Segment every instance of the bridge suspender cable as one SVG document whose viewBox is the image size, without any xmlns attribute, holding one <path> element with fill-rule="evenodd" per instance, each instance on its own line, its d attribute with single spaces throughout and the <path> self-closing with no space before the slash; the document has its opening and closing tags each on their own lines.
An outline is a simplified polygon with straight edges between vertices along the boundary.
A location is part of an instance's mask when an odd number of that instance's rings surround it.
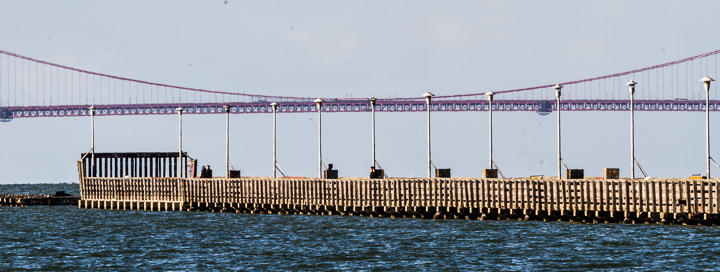
<svg viewBox="0 0 720 272">
<path fill-rule="evenodd" d="M 53 63 L 36 59 L 5 51 L 0 50 L 0 54 L 36 63 L 36 67 L 40 64 L 76 72 L 86 75 L 86 92 L 85 103 L 89 104 L 88 89 L 88 80 L 87 76 L 102 77 L 124 81 L 133 82 L 137 84 L 146 84 L 155 86 L 187 91 L 208 93 L 218 95 L 240 96 L 249 97 L 257 99 L 274 100 L 282 99 L 299 100 L 310 102 L 313 101 L 306 97 L 282 96 L 277 96 L 239 93 L 216 91 L 194 88 L 190 88 L 133 79 L 93 72 Z M 565 86 L 611 78 L 615 78 L 636 73 L 648 71 L 662 68 L 682 63 L 693 63 L 694 60 L 701 60 L 709 56 L 716 56 L 720 54 L 720 50 L 716 50 L 707 53 L 675 61 L 629 71 L 602 76 L 573 81 L 563 82 L 559 83 Z M 549 89 L 554 85 L 543 85 L 533 87 L 507 90 L 501 91 L 495 91 L 495 94 L 509 93 L 534 90 Z M 434 99 L 445 99 L 469 97 L 484 95 L 485 91 L 481 93 L 476 93 L 452 95 L 438 95 Z M 386 100 L 419 100 L 423 98 L 409 97 L 411 98 L 390 98 Z M 24 66 L 21 61 L 21 79 L 24 79 Z M 705 61 L 705 73 L 709 72 L 709 61 Z M 97 102 L 95 95 L 93 95 L 93 102 Z M 36 100 L 40 99 L 37 92 Z M 35 73 L 39 73 L 37 67 Z M 30 73 L 30 63 L 28 67 Z M 658 82 L 660 77 L 658 72 Z M 25 80 L 20 80 L 22 84 Z M 24 88 L 21 84 L 21 90 Z M 329 98 L 328 101 L 334 100 Z M 715 64 L 717 67 L 717 60 Z M 17 100 L 17 93 L 15 97 Z M 23 97 L 24 102 L 24 92 Z"/>
</svg>

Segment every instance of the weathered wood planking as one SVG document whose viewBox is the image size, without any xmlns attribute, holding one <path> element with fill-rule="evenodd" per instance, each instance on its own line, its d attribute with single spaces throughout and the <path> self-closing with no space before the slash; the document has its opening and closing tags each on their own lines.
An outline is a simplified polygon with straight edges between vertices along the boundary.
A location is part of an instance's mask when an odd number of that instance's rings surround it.
<svg viewBox="0 0 720 272">
<path fill-rule="evenodd" d="M 620 218 L 677 219 L 678 215 L 690 219 L 702 215 L 703 221 L 718 214 L 719 181 L 713 180 L 545 180 L 523 179 L 386 179 L 382 180 L 356 179 L 327 180 L 321 179 L 278 179 L 256 178 L 227 179 L 223 178 L 203 179 L 169 178 L 156 177 L 148 178 L 104 178 L 86 177 L 81 179 L 82 200 L 101 201 L 183 203 L 211 203 L 218 205 L 265 207 L 285 207 L 308 206 L 321 207 L 328 211 L 342 213 L 346 211 L 365 210 L 420 211 L 458 214 L 468 210 L 467 215 L 490 213 L 501 214 L 505 212 L 550 217 L 559 212 L 559 216 L 583 217 L 597 217 Z"/>
<path fill-rule="evenodd" d="M 560 220 L 594 222 L 619 222 L 720 224 L 720 208 L 718 204 L 720 180 L 659 179 L 643 180 L 568 180 L 444 178 L 428 179 L 367 179 L 363 178 L 330 180 L 309 178 L 299 179 L 244 178 L 236 179 L 217 178 L 203 179 L 168 177 L 86 177 L 87 169 L 79 160 L 78 169 L 82 199 L 78 205 L 83 208 L 158 210 L 209 210 L 260 213 L 299 213 L 418 217 L 425 218 L 487 218 Z"/>
</svg>

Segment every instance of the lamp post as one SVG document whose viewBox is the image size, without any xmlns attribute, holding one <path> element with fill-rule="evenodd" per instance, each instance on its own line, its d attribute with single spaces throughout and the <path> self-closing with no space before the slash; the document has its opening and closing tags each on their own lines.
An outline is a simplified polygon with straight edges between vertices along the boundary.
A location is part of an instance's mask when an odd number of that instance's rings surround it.
<svg viewBox="0 0 720 272">
<path fill-rule="evenodd" d="M 627 83 L 628 87 L 628 91 L 630 92 L 630 178 L 633 179 L 635 178 L 635 86 L 637 82 L 631 80 Z"/>
<path fill-rule="evenodd" d="M 561 179 L 562 175 L 561 174 L 562 168 L 561 145 L 561 123 L 560 112 L 561 114 L 560 104 L 561 90 L 563 86 L 556 84 L 554 87 L 557 100 L 557 104 L 556 108 L 557 112 L 557 137 L 558 159 L 558 179 Z"/>
<path fill-rule="evenodd" d="M 231 106 L 229 105 L 224 105 L 224 109 L 226 113 L 226 177 L 230 179 L 229 166 L 229 121 Z"/>
<path fill-rule="evenodd" d="M 94 117 L 96 112 L 96 108 L 92 104 L 90 108 L 89 107 L 91 118 L 91 150 L 92 154 L 91 157 L 92 161 L 91 165 L 92 169 L 92 176 L 95 176 L 95 165 L 94 167 L 95 161 L 94 138 Z"/>
<path fill-rule="evenodd" d="M 274 102 L 273 101 L 270 105 L 272 106 L 273 114 L 273 179 L 277 178 L 276 171 L 277 167 L 276 152 L 276 112 L 278 107 L 278 103 Z"/>
<path fill-rule="evenodd" d="M 371 98 L 370 98 L 372 117 L 372 166 L 375 166 L 376 162 L 376 155 L 375 134 L 375 107 L 377 99 L 373 97 Z"/>
<path fill-rule="evenodd" d="M 631 122 L 630 120 L 631 128 L 630 132 L 631 138 L 631 169 L 630 167 L 631 173 L 631 179 L 635 179 L 634 168 L 635 164 L 634 141 L 634 100 L 635 86 L 637 83 L 632 80 L 627 83 L 628 87 L 629 85 L 630 102 Z"/>
<path fill-rule="evenodd" d="M 494 97 L 494 93 L 492 92 L 486 92 L 488 93 L 484 94 L 488 96 L 489 104 L 489 108 L 488 106 L 489 112 L 489 169 L 493 169 L 493 143 L 492 122 L 493 121 L 492 114 L 492 102 Z"/>
<path fill-rule="evenodd" d="M 181 107 L 179 107 L 175 110 L 178 112 L 179 116 L 179 151 L 178 170 L 178 177 L 182 177 L 182 112 L 185 110 Z"/>
<path fill-rule="evenodd" d="M 322 134 L 321 123 L 322 125 L 321 118 L 321 112 L 323 100 L 319 98 L 313 101 L 316 103 L 318 111 L 318 151 L 319 151 L 318 155 L 319 160 L 318 177 L 320 179 L 322 179 L 322 164 L 323 166 L 322 159 Z"/>
<path fill-rule="evenodd" d="M 704 83 L 704 85 L 706 92 L 706 156 L 706 163 L 707 179 L 710 179 L 710 162 L 711 158 L 710 153 L 710 138 L 709 133 L 710 135 L 709 126 L 709 91 L 711 82 L 715 80 L 707 76 L 699 80 Z"/>
<path fill-rule="evenodd" d="M 431 102 L 431 98 L 436 95 L 429 92 L 426 93 L 422 95 L 425 97 L 427 106 L 427 126 L 428 148 L 428 178 L 432 178 L 432 173 L 431 146 L 431 124 L 430 120 Z"/>
</svg>

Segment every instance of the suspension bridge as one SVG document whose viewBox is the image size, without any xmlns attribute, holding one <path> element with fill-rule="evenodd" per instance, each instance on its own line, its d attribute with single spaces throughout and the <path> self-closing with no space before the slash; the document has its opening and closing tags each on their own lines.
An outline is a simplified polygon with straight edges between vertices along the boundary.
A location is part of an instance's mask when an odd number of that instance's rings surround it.
<svg viewBox="0 0 720 272">
<path fill-rule="evenodd" d="M 631 109 L 627 82 L 636 81 L 633 109 L 640 111 L 720 111 L 716 84 L 708 92 L 698 80 L 706 76 L 717 77 L 718 50 L 675 61 L 624 72 L 567 82 L 550 82 L 546 85 L 496 91 L 491 105 L 485 92 L 435 96 L 431 105 L 425 97 L 387 98 L 378 97 L 373 108 L 369 98 L 322 98 L 324 112 L 391 112 L 428 111 L 428 179 L 391 178 L 371 174 L 371 178 L 337 178 L 337 170 L 326 169 L 324 178 L 321 142 L 319 136 L 318 178 L 256 178 L 232 176 L 228 167 L 229 155 L 226 151 L 226 177 L 196 176 L 194 167 L 187 167 L 187 154 L 182 151 L 182 137 L 178 153 L 110 153 L 95 157 L 93 136 L 92 153 L 84 153 L 78 164 L 81 199 L 78 205 L 83 208 L 240 212 L 253 213 L 299 213 L 432 218 L 563 220 L 591 222 L 622 222 L 720 225 L 720 180 L 709 180 L 711 156 L 707 145 L 707 175 L 699 179 L 634 179 L 633 169 L 630 179 L 619 179 L 619 169 L 601 180 L 577 178 L 569 167 L 565 178 L 561 176 L 560 129 L 558 124 L 558 176 L 553 178 L 499 178 L 484 171 L 483 178 L 450 178 L 449 169 L 436 169 L 435 178 L 431 178 L 429 110 L 438 111 L 532 111 L 545 115 L 557 110 L 574 111 L 626 111 Z M 74 68 L 0 50 L 0 120 L 6 122 L 16 118 L 77 116 L 90 115 L 92 105 L 96 115 L 139 115 L 174 114 L 180 106 L 188 114 L 226 113 L 226 105 L 230 105 L 230 113 L 272 113 L 274 102 L 279 113 L 316 112 L 316 97 L 301 97 L 238 93 L 184 87 L 138 80 Z M 556 103 L 556 83 L 564 86 L 562 100 Z M 490 144 L 490 171 L 493 167 L 491 139 Z M 277 160 L 273 157 L 273 167 L 277 169 Z M 631 154 L 633 168 L 637 161 Z"/>
<path fill-rule="evenodd" d="M 202 114 L 225 113 L 223 105 L 231 105 L 231 113 L 272 113 L 271 102 L 279 103 L 278 113 L 315 112 L 314 97 L 279 96 L 228 92 L 184 87 L 139 80 L 79 69 L 0 50 L 0 121 L 8 122 L 15 118 L 80 116 L 89 115 L 89 106 L 94 105 L 97 110 L 96 115 L 139 115 L 174 114 L 176 108 L 183 107 L 186 114 Z M 631 80 L 641 83 L 636 87 L 635 110 L 644 111 L 705 111 L 705 92 L 698 79 L 707 75 L 717 75 L 717 60 L 720 49 L 707 53 L 653 66 L 591 78 L 559 83 L 565 87 L 560 104 L 561 110 L 574 111 L 625 111 L 630 109 L 629 94 L 625 83 Z M 533 111 L 545 116 L 556 109 L 553 82 L 546 85 L 517 89 L 494 91 L 493 111 Z M 431 106 L 433 111 L 487 111 L 489 104 L 484 92 L 436 96 Z M 407 98 L 377 98 L 376 111 L 387 112 L 422 111 L 426 109 L 425 99 L 420 96 Z M 321 98 L 325 101 L 323 112 L 366 112 L 372 110 L 368 98 Z M 710 94 L 710 111 L 719 111 L 720 107 L 716 84 Z"/>
</svg>

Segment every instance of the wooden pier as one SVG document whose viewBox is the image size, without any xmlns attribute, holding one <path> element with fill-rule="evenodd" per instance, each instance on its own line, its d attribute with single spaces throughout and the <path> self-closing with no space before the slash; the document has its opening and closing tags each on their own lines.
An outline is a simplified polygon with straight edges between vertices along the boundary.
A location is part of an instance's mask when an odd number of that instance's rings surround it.
<svg viewBox="0 0 720 272">
<path fill-rule="evenodd" d="M 140 177 L 85 177 L 83 161 L 78 161 L 81 196 L 79 208 L 98 209 L 123 209 L 161 211 L 199 211 L 253 213 L 343 215 L 414 218 L 470 219 L 555 220 L 568 221 L 720 225 L 720 211 L 718 205 L 720 194 L 720 180 L 670 179 L 633 180 L 621 179 L 590 179 L 576 180 L 540 179 L 410 178 L 369 179 L 365 178 L 339 179 L 325 179 L 305 178 L 300 179 L 244 178 L 234 179 L 216 178 Z"/>
</svg>

